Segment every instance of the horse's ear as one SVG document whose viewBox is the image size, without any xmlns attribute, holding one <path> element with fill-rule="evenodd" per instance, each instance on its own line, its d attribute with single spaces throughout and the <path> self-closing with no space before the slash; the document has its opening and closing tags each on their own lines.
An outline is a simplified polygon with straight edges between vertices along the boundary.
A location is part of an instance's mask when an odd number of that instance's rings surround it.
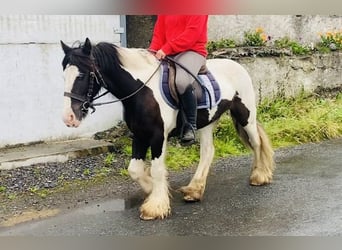
<svg viewBox="0 0 342 250">
<path fill-rule="evenodd" d="M 82 49 L 82 50 L 86 55 L 90 55 L 92 47 L 91 43 L 89 39 L 90 38 L 86 38 L 84 45 Z"/>
<path fill-rule="evenodd" d="M 61 46 L 65 54 L 69 54 L 67 53 L 69 52 L 73 49 L 68 46 L 61 40 L 61 42 L 60 40 Z"/>
</svg>

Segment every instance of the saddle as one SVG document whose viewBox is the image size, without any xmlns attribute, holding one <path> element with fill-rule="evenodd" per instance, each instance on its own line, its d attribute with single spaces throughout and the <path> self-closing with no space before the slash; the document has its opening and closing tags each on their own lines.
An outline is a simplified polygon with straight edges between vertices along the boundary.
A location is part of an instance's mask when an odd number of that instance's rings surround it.
<svg viewBox="0 0 342 250">
<path fill-rule="evenodd" d="M 197 76 L 198 81 L 194 79 L 194 86 L 195 92 L 197 99 L 197 109 L 207 108 L 211 108 L 210 109 L 218 104 L 221 98 L 220 88 L 217 82 L 213 76 L 208 69 L 206 65 L 203 65 L 200 70 Z M 175 82 L 176 69 L 173 62 L 163 62 L 162 65 L 161 90 L 162 95 L 165 100 L 172 108 L 177 109 L 179 108 L 179 100 Z"/>
</svg>

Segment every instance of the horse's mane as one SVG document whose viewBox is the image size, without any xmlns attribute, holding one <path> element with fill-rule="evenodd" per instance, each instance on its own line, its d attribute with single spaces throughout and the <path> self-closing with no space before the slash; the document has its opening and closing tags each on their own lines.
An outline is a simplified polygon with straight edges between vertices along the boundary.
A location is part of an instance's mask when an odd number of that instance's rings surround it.
<svg viewBox="0 0 342 250">
<path fill-rule="evenodd" d="M 92 47 L 92 52 L 98 66 L 98 67 L 102 69 L 102 71 L 113 70 L 113 67 L 118 67 L 123 66 L 123 65 L 119 57 L 118 48 L 119 47 L 115 45 L 110 43 L 105 42 L 101 42 Z"/>
<path fill-rule="evenodd" d="M 133 70 L 148 70 L 149 66 L 153 66 L 155 69 L 157 61 L 153 55 L 145 49 L 128 48 L 120 47 L 114 44 L 106 42 L 101 42 L 97 44 L 92 46 L 92 54 L 98 67 L 103 71 L 111 71 L 119 68 L 120 67 L 129 68 Z M 77 45 L 72 47 L 72 51 L 67 54 L 64 58 L 62 62 L 64 70 L 68 64 L 74 64 L 84 69 L 89 69 L 92 63 L 91 59 L 83 54 L 82 49 L 84 45 L 81 43 L 77 43 Z"/>
</svg>

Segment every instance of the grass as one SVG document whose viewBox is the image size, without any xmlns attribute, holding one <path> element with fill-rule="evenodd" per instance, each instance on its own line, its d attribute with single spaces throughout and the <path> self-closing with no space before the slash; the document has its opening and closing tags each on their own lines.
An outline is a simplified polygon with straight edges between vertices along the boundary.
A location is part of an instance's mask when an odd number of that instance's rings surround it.
<svg viewBox="0 0 342 250">
<path fill-rule="evenodd" d="M 342 93 L 333 98 L 323 98 L 315 96 L 302 95 L 298 97 L 285 99 L 280 97 L 276 101 L 266 100 L 260 105 L 258 111 L 259 119 L 261 120 L 275 148 L 296 145 L 311 142 L 317 142 L 328 139 L 339 137 L 342 135 Z"/>
</svg>

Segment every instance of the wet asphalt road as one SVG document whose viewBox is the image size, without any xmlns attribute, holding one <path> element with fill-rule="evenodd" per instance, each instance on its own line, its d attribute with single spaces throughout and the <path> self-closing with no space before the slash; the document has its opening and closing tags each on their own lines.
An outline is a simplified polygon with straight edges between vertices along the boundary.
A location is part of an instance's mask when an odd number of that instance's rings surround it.
<svg viewBox="0 0 342 250">
<path fill-rule="evenodd" d="M 183 203 L 180 194 L 173 192 L 172 216 L 165 220 L 149 221 L 140 221 L 138 209 L 141 200 L 137 197 L 129 197 L 125 200 L 114 200 L 93 204 L 83 208 L 47 219 L 23 224 L 8 228 L 0 229 L 0 235 L 126 235 L 179 235 L 183 236 L 202 235 L 231 235 L 235 236 L 244 235 L 320 235 L 342 235 L 342 138 L 317 144 L 309 144 L 276 151 L 276 158 L 277 168 L 275 172 L 274 181 L 271 185 L 260 187 L 253 187 L 248 185 L 248 177 L 251 161 L 250 156 L 231 158 L 216 163 L 208 178 L 206 194 L 203 201 L 199 203 Z M 179 179 L 174 185 L 186 184 L 191 176 L 187 175 Z"/>
</svg>

